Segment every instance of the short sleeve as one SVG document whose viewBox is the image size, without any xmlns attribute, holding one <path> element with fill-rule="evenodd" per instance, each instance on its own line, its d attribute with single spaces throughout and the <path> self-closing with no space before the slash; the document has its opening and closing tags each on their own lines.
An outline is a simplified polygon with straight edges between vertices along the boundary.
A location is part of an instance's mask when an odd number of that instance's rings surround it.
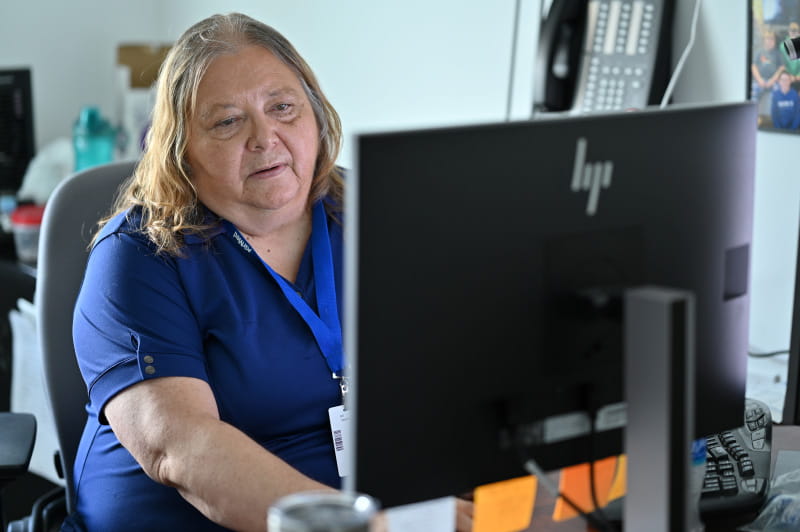
<svg viewBox="0 0 800 532">
<path fill-rule="evenodd" d="M 172 256 L 156 255 L 143 234 L 113 233 L 100 240 L 91 252 L 81 290 L 76 303 L 73 325 L 73 337 L 78 363 L 89 393 L 90 406 L 103 421 L 102 411 L 108 400 L 127 387 L 147 379 L 170 376 L 194 377 L 209 381 L 202 346 L 202 337 L 197 320 L 191 310 L 183 282 Z"/>
</svg>

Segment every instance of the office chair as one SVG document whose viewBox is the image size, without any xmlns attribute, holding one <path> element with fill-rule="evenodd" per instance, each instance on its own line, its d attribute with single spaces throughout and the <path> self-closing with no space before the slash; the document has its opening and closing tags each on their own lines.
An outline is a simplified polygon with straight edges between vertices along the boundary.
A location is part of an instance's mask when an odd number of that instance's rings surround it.
<svg viewBox="0 0 800 532">
<path fill-rule="evenodd" d="M 133 173 L 136 164 L 133 160 L 97 166 L 72 175 L 60 183 L 53 192 L 47 203 L 41 228 L 38 254 L 36 290 L 34 298 L 45 383 L 50 407 L 53 413 L 59 448 L 56 452 L 56 468 L 65 481 L 65 486 L 43 496 L 37 503 L 31 516 L 9 524 L 8 532 L 41 532 L 60 525 L 60 520 L 75 509 L 75 496 L 73 466 L 86 417 L 85 406 L 88 400 L 88 395 L 78 367 L 72 340 L 73 310 L 83 277 L 88 255 L 88 246 L 99 219 L 108 214 L 121 183 Z"/>
<path fill-rule="evenodd" d="M 34 446 L 36 430 L 36 419 L 32 414 L 22 413 L 0 412 L 0 466 L 0 490 L 10 483 L 18 479 L 27 472 Z M 0 500 L 0 523 L 5 524 L 5 516 L 2 506 L 2 500 Z"/>
</svg>

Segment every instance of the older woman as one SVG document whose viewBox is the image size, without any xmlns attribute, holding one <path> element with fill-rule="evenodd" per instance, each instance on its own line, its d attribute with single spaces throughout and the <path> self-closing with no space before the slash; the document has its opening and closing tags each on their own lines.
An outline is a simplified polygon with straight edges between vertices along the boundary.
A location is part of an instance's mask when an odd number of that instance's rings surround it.
<svg viewBox="0 0 800 532">
<path fill-rule="evenodd" d="M 188 29 L 173 46 L 160 71 L 152 126 L 143 158 L 118 200 L 115 210 L 96 235 L 75 313 L 74 340 L 80 367 L 89 391 L 88 419 L 75 464 L 77 508 L 64 528 L 92 531 L 265 530 L 267 507 L 279 497 L 296 491 L 339 488 L 340 482 L 328 413 L 343 401 L 341 315 L 343 180 L 335 165 L 341 134 L 339 118 L 324 96 L 310 68 L 287 40 L 270 27 L 240 14 L 211 16 Z M 471 505 L 459 500 L 459 530 L 470 529 Z"/>
<path fill-rule="evenodd" d="M 331 376 L 342 366 L 340 314 L 342 235 L 340 219 L 343 185 L 335 164 L 340 142 L 340 122 L 309 68 L 287 40 L 271 28 L 240 14 L 211 17 L 191 27 L 174 45 L 160 72 L 152 127 L 142 161 L 118 200 L 115 211 L 96 236 L 75 314 L 74 339 L 81 370 L 89 391 L 88 419 L 74 468 L 78 504 L 70 526 L 91 531 L 265 529 L 266 507 L 279 496 L 300 490 L 337 488 L 339 482 L 327 410 L 342 403 L 339 380 Z"/>
</svg>

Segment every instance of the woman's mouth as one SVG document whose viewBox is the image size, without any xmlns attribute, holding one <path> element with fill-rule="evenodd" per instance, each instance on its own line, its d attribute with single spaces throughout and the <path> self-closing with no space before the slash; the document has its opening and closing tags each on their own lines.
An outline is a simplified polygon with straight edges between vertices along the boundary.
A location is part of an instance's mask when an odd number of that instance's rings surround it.
<svg viewBox="0 0 800 532">
<path fill-rule="evenodd" d="M 250 177 L 266 178 L 275 176 L 281 173 L 287 166 L 287 165 L 283 163 L 279 163 L 271 166 L 264 167 L 250 174 Z"/>
</svg>

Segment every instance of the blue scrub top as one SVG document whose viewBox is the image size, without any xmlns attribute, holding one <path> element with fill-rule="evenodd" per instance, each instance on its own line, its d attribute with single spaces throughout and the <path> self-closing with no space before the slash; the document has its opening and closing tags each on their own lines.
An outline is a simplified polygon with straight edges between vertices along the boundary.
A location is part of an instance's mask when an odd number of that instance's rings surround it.
<svg viewBox="0 0 800 532">
<path fill-rule="evenodd" d="M 222 530 L 186 502 L 175 489 L 151 481 L 127 450 L 123 448 L 101 414 L 106 402 L 120 391 L 142 380 L 170 376 L 196 377 L 207 382 L 215 395 L 221 419 L 237 428 L 300 471 L 314 479 L 334 487 L 340 487 L 327 409 L 341 403 L 340 390 L 309 328 L 263 265 L 250 259 L 222 224 L 207 239 L 187 235 L 183 258 L 155 254 L 150 240 L 137 231 L 140 215 L 135 211 L 118 215 L 105 226 L 90 255 L 85 278 L 75 309 L 73 334 L 79 365 L 89 392 L 88 419 L 78 451 L 74 472 L 77 496 L 77 520 L 88 531 Z M 314 268 L 309 238 L 294 287 L 316 312 Z M 337 295 L 341 293 L 343 244 L 341 223 L 327 217 Z M 342 316 L 341 297 L 337 297 L 340 321 Z"/>
</svg>

